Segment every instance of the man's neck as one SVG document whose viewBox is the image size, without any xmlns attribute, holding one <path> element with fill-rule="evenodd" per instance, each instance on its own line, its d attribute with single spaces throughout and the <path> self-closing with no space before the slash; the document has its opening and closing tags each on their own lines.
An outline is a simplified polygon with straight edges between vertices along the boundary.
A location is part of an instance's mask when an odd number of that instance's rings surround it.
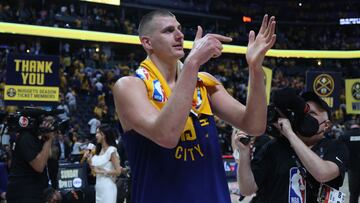
<svg viewBox="0 0 360 203">
<path fill-rule="evenodd" d="M 151 60 L 156 66 L 161 73 L 164 78 L 171 88 L 171 84 L 174 84 L 176 79 L 177 69 L 177 60 L 172 60 L 166 61 L 159 58 L 155 55 L 148 56 Z"/>
</svg>

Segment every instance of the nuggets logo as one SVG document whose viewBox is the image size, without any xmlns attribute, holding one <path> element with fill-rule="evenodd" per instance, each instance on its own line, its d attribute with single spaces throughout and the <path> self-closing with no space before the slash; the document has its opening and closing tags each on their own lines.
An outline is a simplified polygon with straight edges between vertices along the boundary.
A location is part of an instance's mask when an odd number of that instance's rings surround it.
<svg viewBox="0 0 360 203">
<path fill-rule="evenodd" d="M 16 96 L 16 90 L 13 88 L 9 88 L 7 92 L 7 94 L 9 97 L 13 97 Z"/>
<path fill-rule="evenodd" d="M 316 94 L 317 94 L 321 97 L 327 97 L 333 93 L 335 85 L 334 84 L 334 79 L 328 74 L 319 74 L 315 79 L 313 85 L 313 89 Z"/>
<path fill-rule="evenodd" d="M 159 80 L 154 80 L 153 83 L 154 88 L 153 93 L 153 98 L 154 100 L 159 102 L 163 102 L 167 101 L 167 99 L 164 92 L 163 87 L 162 89 L 161 84 Z"/>
<path fill-rule="evenodd" d="M 141 67 L 137 69 L 135 74 L 137 74 L 135 75 L 143 80 L 148 80 L 150 76 L 148 71 L 144 68 Z"/>
<path fill-rule="evenodd" d="M 351 93 L 354 99 L 356 100 L 360 100 L 360 83 L 358 82 L 357 82 L 353 84 L 351 89 Z"/>
</svg>

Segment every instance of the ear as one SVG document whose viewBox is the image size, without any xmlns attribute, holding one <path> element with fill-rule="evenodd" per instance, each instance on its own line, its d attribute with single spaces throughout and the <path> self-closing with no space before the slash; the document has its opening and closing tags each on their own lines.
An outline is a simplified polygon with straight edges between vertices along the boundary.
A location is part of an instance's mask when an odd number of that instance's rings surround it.
<svg viewBox="0 0 360 203">
<path fill-rule="evenodd" d="M 325 127 L 324 130 L 325 132 L 329 132 L 331 129 L 333 125 L 331 121 L 329 120 L 328 120 L 324 123 Z"/>
<path fill-rule="evenodd" d="M 152 50 L 152 45 L 151 41 L 149 37 L 144 36 L 140 38 L 140 41 L 145 50 L 149 51 Z"/>
</svg>

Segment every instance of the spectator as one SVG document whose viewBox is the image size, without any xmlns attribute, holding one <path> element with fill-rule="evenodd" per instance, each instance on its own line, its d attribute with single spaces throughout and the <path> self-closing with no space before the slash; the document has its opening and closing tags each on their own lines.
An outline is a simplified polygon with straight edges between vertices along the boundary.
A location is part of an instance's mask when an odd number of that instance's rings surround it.
<svg viewBox="0 0 360 203">
<path fill-rule="evenodd" d="M 75 110 L 76 112 L 77 106 L 75 93 L 70 87 L 67 93 L 65 99 L 66 97 L 66 101 L 69 107 L 70 112 L 73 113 L 74 113 Z"/>
<path fill-rule="evenodd" d="M 58 110 L 63 110 L 64 112 L 60 114 L 58 114 L 58 118 L 63 121 L 64 120 L 70 119 L 69 118 L 69 109 L 67 105 L 64 100 L 63 96 L 61 96 L 61 100 L 59 105 L 57 107 Z"/>
<path fill-rule="evenodd" d="M 90 139 L 94 138 L 95 137 L 97 128 L 99 127 L 101 123 L 98 116 L 95 114 L 93 118 L 89 120 L 88 124 L 90 128 Z"/>
</svg>

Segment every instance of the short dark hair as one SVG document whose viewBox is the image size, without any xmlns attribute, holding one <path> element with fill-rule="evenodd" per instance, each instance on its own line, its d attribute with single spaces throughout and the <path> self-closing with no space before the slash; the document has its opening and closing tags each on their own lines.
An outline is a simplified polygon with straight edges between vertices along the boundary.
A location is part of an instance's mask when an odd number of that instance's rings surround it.
<svg viewBox="0 0 360 203">
<path fill-rule="evenodd" d="M 316 103 L 318 105 L 327 113 L 328 117 L 329 120 L 332 121 L 332 116 L 331 109 L 328 105 L 319 95 L 312 91 L 307 91 L 309 92 L 304 92 L 301 96 L 306 102 L 308 101 L 312 101 Z"/>
<path fill-rule="evenodd" d="M 174 17 L 176 16 L 169 11 L 165 10 L 155 10 L 146 14 L 142 17 L 138 27 L 138 32 L 140 37 L 146 35 L 144 34 L 149 34 L 147 33 L 150 29 L 150 26 L 149 28 L 150 23 L 154 18 L 159 16 L 162 17 Z"/>
</svg>

